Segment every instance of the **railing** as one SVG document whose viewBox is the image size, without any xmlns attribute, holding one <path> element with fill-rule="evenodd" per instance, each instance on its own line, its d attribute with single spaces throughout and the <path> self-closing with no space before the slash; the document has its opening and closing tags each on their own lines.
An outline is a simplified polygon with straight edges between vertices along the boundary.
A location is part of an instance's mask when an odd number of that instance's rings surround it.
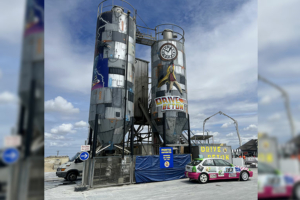
<svg viewBox="0 0 300 200">
<path fill-rule="evenodd" d="M 135 8 L 129 3 L 123 0 L 105 0 L 100 3 L 99 2 L 98 9 L 98 13 L 97 17 L 103 13 L 103 12 L 110 11 L 114 6 L 118 6 L 122 8 L 125 13 L 127 13 L 129 10 L 131 15 L 132 16 L 134 21 L 136 22 L 136 18 L 137 12 Z M 128 7 L 125 7 L 126 5 Z M 125 3 L 125 6 L 124 5 Z"/>
<path fill-rule="evenodd" d="M 162 34 L 165 29 L 169 29 L 172 30 L 174 36 L 175 33 L 176 34 L 182 36 L 177 38 L 179 39 L 175 39 L 182 42 L 184 42 L 185 41 L 184 36 L 184 31 L 180 26 L 173 24 L 161 24 L 155 27 L 155 36 L 156 40 L 160 40 L 163 39 L 162 36 Z"/>
</svg>

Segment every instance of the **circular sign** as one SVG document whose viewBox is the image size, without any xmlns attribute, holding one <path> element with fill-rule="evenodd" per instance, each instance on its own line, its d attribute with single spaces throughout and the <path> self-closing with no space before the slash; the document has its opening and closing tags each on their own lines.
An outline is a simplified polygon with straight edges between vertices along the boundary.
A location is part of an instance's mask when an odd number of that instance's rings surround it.
<svg viewBox="0 0 300 200">
<path fill-rule="evenodd" d="M 224 153 L 227 153 L 227 149 L 225 147 L 223 150 Z"/>
<path fill-rule="evenodd" d="M 168 61 L 176 59 L 178 54 L 178 50 L 177 50 L 176 46 L 171 43 L 167 43 L 163 44 L 160 48 L 159 55 L 160 53 L 160 58 L 163 60 Z"/>
<path fill-rule="evenodd" d="M 8 148 L 3 151 L 2 156 L 2 161 L 7 164 L 12 164 L 16 162 L 19 158 L 19 152 L 16 148 L 10 147 L 12 148 Z"/>
<path fill-rule="evenodd" d="M 82 161 L 86 161 L 89 157 L 89 153 L 85 152 L 82 152 L 79 157 Z"/>
<path fill-rule="evenodd" d="M 165 167 L 169 167 L 170 165 L 170 164 L 167 160 L 164 164 Z"/>
</svg>

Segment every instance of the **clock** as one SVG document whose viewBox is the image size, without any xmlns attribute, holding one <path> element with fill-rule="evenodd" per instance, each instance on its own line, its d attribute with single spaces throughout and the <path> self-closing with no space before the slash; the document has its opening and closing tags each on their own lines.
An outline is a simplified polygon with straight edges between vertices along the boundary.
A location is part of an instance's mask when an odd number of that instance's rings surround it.
<svg viewBox="0 0 300 200">
<path fill-rule="evenodd" d="M 160 56 L 161 59 L 163 60 L 167 60 L 167 61 L 176 59 L 178 54 L 178 51 L 174 44 L 168 43 L 166 43 L 162 45 L 159 52 Z"/>
</svg>

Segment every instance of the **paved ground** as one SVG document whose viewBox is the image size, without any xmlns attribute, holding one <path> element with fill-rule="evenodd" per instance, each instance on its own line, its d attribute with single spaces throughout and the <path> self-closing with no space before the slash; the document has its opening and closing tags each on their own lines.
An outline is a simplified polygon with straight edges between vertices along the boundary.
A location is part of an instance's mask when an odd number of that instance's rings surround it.
<svg viewBox="0 0 300 200">
<path fill-rule="evenodd" d="M 190 182 L 187 178 L 171 181 L 147 183 L 148 184 L 136 184 L 120 186 L 93 189 L 83 192 L 74 192 L 74 188 L 76 184 L 62 185 L 64 182 L 69 183 L 61 179 L 55 178 L 55 174 L 45 174 L 45 199 L 53 200 L 60 199 L 87 199 L 91 200 L 106 199 L 115 200 L 113 199 L 132 200 L 144 200 L 173 199 L 181 199 L 185 200 L 190 199 L 206 199 L 204 200 L 217 199 L 227 200 L 244 199 L 251 200 L 257 199 L 257 168 L 250 168 L 254 173 L 254 177 L 251 177 L 247 182 L 233 180 L 213 181 L 206 184 L 200 184 L 195 181 Z M 77 181 L 78 185 L 82 181 Z"/>
</svg>

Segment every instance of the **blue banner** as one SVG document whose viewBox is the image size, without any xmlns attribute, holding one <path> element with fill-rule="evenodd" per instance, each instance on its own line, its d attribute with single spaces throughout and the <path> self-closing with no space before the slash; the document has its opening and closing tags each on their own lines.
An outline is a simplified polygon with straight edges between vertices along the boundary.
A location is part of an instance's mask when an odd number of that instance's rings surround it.
<svg viewBox="0 0 300 200">
<path fill-rule="evenodd" d="M 160 168 L 173 168 L 174 164 L 173 166 L 173 147 L 160 147 L 160 153 L 159 151 L 160 159 Z"/>
</svg>

